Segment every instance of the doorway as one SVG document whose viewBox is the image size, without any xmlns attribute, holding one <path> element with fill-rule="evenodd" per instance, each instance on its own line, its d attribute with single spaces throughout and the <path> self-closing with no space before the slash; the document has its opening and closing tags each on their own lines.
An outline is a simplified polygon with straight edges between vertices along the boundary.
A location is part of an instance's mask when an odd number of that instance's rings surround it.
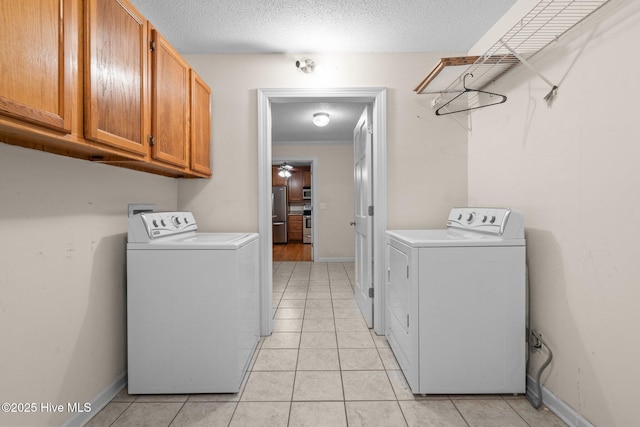
<svg viewBox="0 0 640 427">
<path fill-rule="evenodd" d="M 318 239 L 313 235 L 317 233 L 316 218 L 317 214 L 314 210 L 313 197 L 313 190 L 317 185 L 315 177 L 317 168 L 317 158 L 313 157 L 287 156 L 272 156 L 272 191 L 274 195 L 272 203 L 272 216 L 273 220 L 272 235 L 272 262 L 293 261 L 314 261 L 314 243 Z"/>
<path fill-rule="evenodd" d="M 374 330 L 379 334 L 384 334 L 384 262 L 385 244 L 384 233 L 386 229 L 386 207 L 387 203 L 386 184 L 386 88 L 345 88 L 343 89 L 258 89 L 258 134 L 259 216 L 259 232 L 261 237 L 260 264 L 261 332 L 263 336 L 270 335 L 272 330 L 272 264 L 273 258 L 272 247 L 271 186 L 272 161 L 271 142 L 272 119 L 271 110 L 272 103 L 298 102 L 302 100 L 322 100 L 338 102 L 352 102 L 371 103 L 373 112 L 372 132 L 373 148 L 372 156 L 373 198 L 376 206 L 372 230 L 372 258 L 373 270 L 372 279 L 374 291 Z"/>
</svg>

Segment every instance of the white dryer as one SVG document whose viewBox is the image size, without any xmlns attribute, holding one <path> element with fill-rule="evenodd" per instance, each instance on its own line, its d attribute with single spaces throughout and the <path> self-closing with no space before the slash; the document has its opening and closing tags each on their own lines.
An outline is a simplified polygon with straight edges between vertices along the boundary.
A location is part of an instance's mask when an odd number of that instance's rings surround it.
<svg viewBox="0 0 640 427">
<path fill-rule="evenodd" d="M 413 393 L 428 394 L 525 393 L 526 326 L 526 262 L 523 215 L 516 210 L 488 208 L 453 208 L 449 215 L 446 229 L 387 231 L 386 336 Z"/>
<path fill-rule="evenodd" d="M 197 224 L 192 212 L 155 212 L 137 214 L 130 217 L 127 250 L 128 391 L 133 394 L 200 393 L 225 393 L 238 392 L 259 338 L 258 235 L 254 233 L 197 233 Z"/>
</svg>

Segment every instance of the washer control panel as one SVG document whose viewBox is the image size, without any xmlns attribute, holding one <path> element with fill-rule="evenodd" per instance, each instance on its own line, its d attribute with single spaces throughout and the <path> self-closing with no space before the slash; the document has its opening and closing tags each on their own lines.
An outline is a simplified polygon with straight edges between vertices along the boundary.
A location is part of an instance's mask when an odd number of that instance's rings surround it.
<svg viewBox="0 0 640 427">
<path fill-rule="evenodd" d="M 197 224 L 193 215 L 191 212 L 148 212 L 133 215 L 129 219 L 129 223 L 128 242 L 144 243 L 159 238 L 172 236 L 197 231 Z"/>
<path fill-rule="evenodd" d="M 513 209 L 503 208 L 491 208 L 470 207 L 466 208 L 453 208 L 450 212 L 447 222 L 447 227 L 457 229 L 478 232 L 500 236 L 507 238 L 524 238 L 524 231 L 523 216 L 520 212 Z"/>
</svg>

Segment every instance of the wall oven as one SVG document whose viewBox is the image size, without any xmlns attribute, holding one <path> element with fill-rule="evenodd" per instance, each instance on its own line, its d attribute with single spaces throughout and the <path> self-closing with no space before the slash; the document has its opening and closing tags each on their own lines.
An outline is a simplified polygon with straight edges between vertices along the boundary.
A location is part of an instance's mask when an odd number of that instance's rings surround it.
<svg viewBox="0 0 640 427">
<path fill-rule="evenodd" d="M 306 200 L 311 200 L 311 188 L 307 187 L 306 187 L 304 188 L 303 189 L 303 199 Z"/>
</svg>

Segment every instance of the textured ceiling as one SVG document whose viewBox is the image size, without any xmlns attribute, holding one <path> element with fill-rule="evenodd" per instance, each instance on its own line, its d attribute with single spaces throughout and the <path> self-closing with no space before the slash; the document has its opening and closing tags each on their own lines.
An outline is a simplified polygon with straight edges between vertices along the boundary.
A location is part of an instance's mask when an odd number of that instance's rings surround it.
<svg viewBox="0 0 640 427">
<path fill-rule="evenodd" d="M 293 53 L 342 52 L 465 52 L 505 13 L 516 0 L 242 0 L 131 0 L 135 7 L 146 16 L 180 53 Z"/>
<path fill-rule="evenodd" d="M 517 0 L 182 0 L 129 0 L 165 37 L 180 53 L 305 53 L 328 52 L 340 53 L 407 52 L 466 52 Z M 272 111 L 274 142 L 331 142 L 352 140 L 354 128 L 363 108 L 362 104 L 322 104 L 307 102 L 295 105 L 288 104 L 274 105 Z M 312 114 L 321 110 L 327 111 L 333 116 L 330 125 L 320 129 L 310 123 Z"/>
</svg>

